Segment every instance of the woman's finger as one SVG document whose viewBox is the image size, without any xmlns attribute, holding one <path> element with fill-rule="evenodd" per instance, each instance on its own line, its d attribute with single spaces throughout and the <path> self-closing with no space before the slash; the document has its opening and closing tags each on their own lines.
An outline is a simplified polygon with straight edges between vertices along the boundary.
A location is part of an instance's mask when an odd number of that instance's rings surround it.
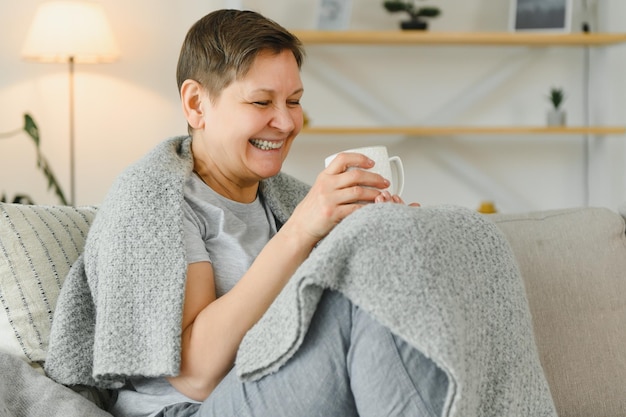
<svg viewBox="0 0 626 417">
<path fill-rule="evenodd" d="M 375 198 L 374 202 L 377 203 L 383 203 L 393 201 L 392 198 L 391 194 L 386 190 L 384 190 Z"/>
<path fill-rule="evenodd" d="M 355 153 L 340 153 L 334 158 L 326 168 L 326 172 L 330 174 L 339 174 L 348 171 L 349 168 L 356 168 L 369 169 L 374 166 L 375 162 L 363 154 Z"/>
</svg>

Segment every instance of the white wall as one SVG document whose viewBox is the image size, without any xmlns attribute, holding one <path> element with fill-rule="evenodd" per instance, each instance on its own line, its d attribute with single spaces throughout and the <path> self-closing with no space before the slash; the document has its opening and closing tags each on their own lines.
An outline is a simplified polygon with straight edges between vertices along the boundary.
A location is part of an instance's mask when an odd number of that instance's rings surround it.
<svg viewBox="0 0 626 417">
<path fill-rule="evenodd" d="M 562 85 L 569 95 L 565 104 L 570 125 L 583 124 L 583 48 L 469 47 L 416 47 L 310 46 L 303 73 L 306 91 L 303 103 L 308 116 L 318 125 L 372 125 L 395 121 L 410 124 L 543 125 L 548 104 L 544 96 L 551 85 Z M 173 2 L 101 0 L 121 46 L 122 58 L 113 64 L 76 65 L 77 204 L 99 204 L 117 173 L 165 138 L 186 132 L 175 85 L 175 66 L 180 45 L 189 26 L 203 14 L 232 2 L 217 0 Z M 296 142 L 284 170 L 310 183 L 322 167 L 324 155 L 363 144 L 386 143 L 394 154 L 402 155 L 407 175 L 404 199 L 428 204 L 451 203 L 474 208 L 483 200 L 492 198 L 503 212 L 576 206 L 584 204 L 583 138 L 576 136 L 470 136 L 419 138 L 391 137 L 330 137 L 302 135 Z M 0 133 L 21 127 L 23 112 L 31 113 L 40 126 L 43 152 L 69 193 L 67 66 L 60 64 L 42 64 L 20 60 L 20 49 L 39 0 L 0 1 L 0 25 L 5 35 L 0 40 Z M 594 51 L 593 94 L 592 120 L 624 126 L 626 105 L 626 44 Z M 626 199 L 624 136 L 592 138 L 589 203 L 613 208 Z M 25 135 L 0 140 L 0 190 L 10 197 L 19 192 L 30 194 L 39 203 L 57 203 L 35 165 L 34 147 Z M 504 0 L 432 0 L 444 13 L 430 24 L 433 31 L 503 31 L 508 27 L 508 2 Z M 260 11 L 291 29 L 314 29 L 316 2 L 312 0 L 243 0 L 244 6 Z M 401 16 L 387 14 L 380 0 L 354 0 L 351 29 L 395 29 Z M 624 33 L 626 27 L 619 17 L 626 15 L 624 0 L 598 0 L 600 29 Z M 353 92 L 371 97 L 356 104 L 348 97 Z M 575 27 L 580 20 L 580 4 L 576 2 Z M 334 79 L 340 86 L 329 85 Z"/>
</svg>

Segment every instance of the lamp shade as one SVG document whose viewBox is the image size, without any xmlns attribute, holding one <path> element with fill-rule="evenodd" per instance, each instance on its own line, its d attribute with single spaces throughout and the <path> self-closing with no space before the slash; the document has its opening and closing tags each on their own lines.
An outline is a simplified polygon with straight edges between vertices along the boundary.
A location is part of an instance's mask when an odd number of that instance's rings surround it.
<svg viewBox="0 0 626 417">
<path fill-rule="evenodd" d="M 38 8 L 25 42 L 22 53 L 23 58 L 46 62 L 67 62 L 71 57 L 76 62 L 90 63 L 115 61 L 119 55 L 119 50 L 102 6 L 97 3 L 89 1 L 50 1 L 41 4 Z"/>
</svg>

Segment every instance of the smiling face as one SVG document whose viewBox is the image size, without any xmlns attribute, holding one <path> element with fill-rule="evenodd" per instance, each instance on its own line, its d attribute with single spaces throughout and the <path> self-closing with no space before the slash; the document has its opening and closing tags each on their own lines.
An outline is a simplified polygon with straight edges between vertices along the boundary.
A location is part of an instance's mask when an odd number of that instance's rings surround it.
<svg viewBox="0 0 626 417">
<path fill-rule="evenodd" d="M 220 194 L 237 201 L 247 200 L 256 193 L 259 181 L 277 174 L 280 170 L 293 141 L 303 126 L 303 114 L 300 102 L 303 92 L 299 68 L 292 51 L 285 50 L 279 53 L 264 51 L 258 54 L 246 75 L 234 81 L 221 91 L 219 97 L 211 99 L 206 91 L 197 82 L 188 81 L 187 96 L 183 87 L 183 104 L 188 103 L 194 110 L 191 115 L 186 111 L 188 123 L 194 128 L 192 147 L 194 158 L 194 167 L 208 185 Z M 189 100 L 190 91 L 197 91 L 196 98 Z"/>
</svg>

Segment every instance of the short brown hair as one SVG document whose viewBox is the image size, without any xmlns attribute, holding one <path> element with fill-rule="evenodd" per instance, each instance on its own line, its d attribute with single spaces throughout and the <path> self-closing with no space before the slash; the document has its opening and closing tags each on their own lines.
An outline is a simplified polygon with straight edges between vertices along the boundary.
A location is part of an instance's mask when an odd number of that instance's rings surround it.
<svg viewBox="0 0 626 417">
<path fill-rule="evenodd" d="M 197 81 L 208 91 L 212 100 L 218 97 L 222 91 L 236 79 L 244 77 L 251 67 L 257 55 L 263 51 L 272 51 L 277 54 L 285 50 L 291 50 L 300 69 L 304 58 L 304 50 L 299 39 L 280 25 L 256 12 L 248 10 L 236 10 L 222 9 L 208 14 L 193 25 L 188 32 L 181 49 L 177 69 L 177 80 L 179 92 L 184 81 L 188 79 Z"/>
</svg>

